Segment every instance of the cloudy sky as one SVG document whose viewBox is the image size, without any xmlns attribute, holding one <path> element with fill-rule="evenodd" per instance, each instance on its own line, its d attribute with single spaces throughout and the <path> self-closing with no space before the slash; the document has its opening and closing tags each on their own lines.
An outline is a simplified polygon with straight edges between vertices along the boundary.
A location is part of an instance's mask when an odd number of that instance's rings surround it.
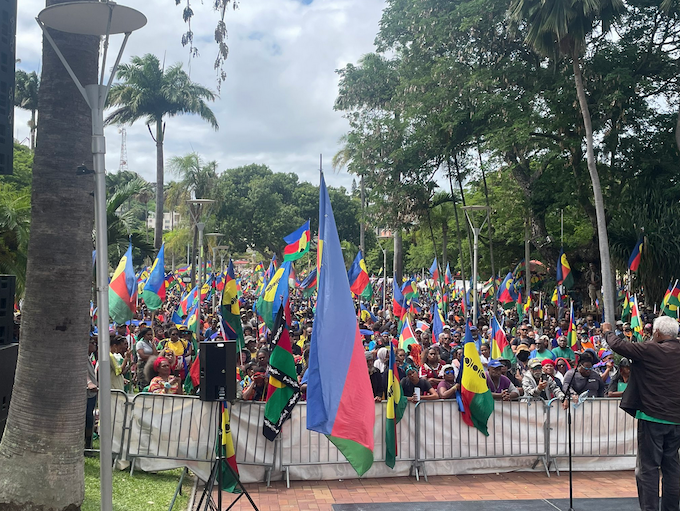
<svg viewBox="0 0 680 511">
<path fill-rule="evenodd" d="M 347 121 L 332 108 L 337 92 L 338 77 L 335 71 L 371 51 L 385 0 L 241 0 L 237 10 L 228 9 L 226 17 L 230 53 L 225 68 L 228 78 L 222 86 L 219 99 L 211 105 L 221 128 L 216 132 L 194 115 L 167 119 L 165 150 L 166 158 L 195 151 L 205 159 L 217 161 L 220 170 L 252 163 L 264 164 L 278 172 L 294 172 L 303 180 L 317 183 L 319 154 L 323 154 L 329 185 L 349 187 L 352 179 L 344 170 L 338 174 L 330 172 L 330 160 L 339 148 L 338 140 L 347 130 Z M 123 0 L 119 2 L 142 11 L 148 18 L 148 25 L 131 36 L 123 58 L 127 62 L 132 55 L 155 54 L 169 65 L 181 61 L 193 80 L 216 90 L 217 82 L 213 65 L 217 49 L 212 38 L 218 14 L 210 9 L 211 1 L 191 2 L 195 14 L 192 25 L 200 57 L 191 59 L 179 40 L 186 27 L 182 19 L 183 5 L 177 7 L 173 0 Z M 37 0 L 21 0 L 19 4 L 17 42 L 18 69 L 40 72 L 41 34 L 34 18 L 45 4 Z M 151 181 L 155 180 L 155 146 L 143 122 L 127 127 L 128 167 Z M 119 168 L 121 139 L 116 126 L 106 128 L 107 146 L 107 170 L 115 172 Z M 29 113 L 16 109 L 15 138 L 27 144 Z M 112 40 L 117 50 L 120 36 Z"/>
</svg>

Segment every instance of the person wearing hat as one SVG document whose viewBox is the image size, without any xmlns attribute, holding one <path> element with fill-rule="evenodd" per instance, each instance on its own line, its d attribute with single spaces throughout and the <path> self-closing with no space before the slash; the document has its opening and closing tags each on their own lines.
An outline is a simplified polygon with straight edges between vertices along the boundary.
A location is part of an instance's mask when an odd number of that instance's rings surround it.
<svg viewBox="0 0 680 511">
<path fill-rule="evenodd" d="M 526 372 L 522 380 L 522 386 L 524 391 L 524 395 L 536 399 L 542 399 L 547 401 L 554 398 L 563 399 L 564 393 L 554 379 L 550 375 L 543 371 L 544 366 L 543 363 L 554 365 L 553 361 L 549 359 L 540 360 L 535 358 L 529 361 L 529 371 Z"/>
<path fill-rule="evenodd" d="M 614 360 L 613 352 L 608 350 L 604 350 L 599 357 L 601 361 L 594 366 L 595 370 L 599 373 L 602 379 L 608 387 L 612 379 L 618 375 L 618 370 L 615 365 Z"/>
<path fill-rule="evenodd" d="M 530 355 L 530 359 L 535 359 L 542 360 L 547 359 L 554 360 L 556 357 L 550 349 L 548 349 L 549 339 L 547 335 L 541 335 L 538 339 L 536 343 L 536 349 L 532 351 Z"/>
<path fill-rule="evenodd" d="M 245 346 L 248 350 L 250 352 L 251 358 L 251 359 L 255 360 L 256 359 L 257 347 L 257 340 L 252 336 L 245 336 L 244 338 L 244 342 Z"/>
<path fill-rule="evenodd" d="M 456 381 L 458 374 L 454 367 L 450 364 L 443 365 L 441 376 L 442 374 L 443 380 L 437 385 L 437 393 L 440 399 L 456 399 L 456 392 L 460 390 L 460 384 L 456 383 Z"/>
<path fill-rule="evenodd" d="M 621 398 L 629 382 L 631 371 L 631 365 L 630 360 L 624 357 L 620 360 L 617 374 L 613 377 L 611 379 L 606 393 L 607 397 L 616 398 Z"/>
<path fill-rule="evenodd" d="M 516 360 L 516 372 L 515 376 L 518 381 L 522 381 L 523 376 L 528 369 L 527 363 L 530 357 L 531 350 L 530 350 L 528 345 L 522 343 L 517 346 L 517 350 L 515 354 Z"/>
<path fill-rule="evenodd" d="M 508 401 L 516 399 L 519 397 L 519 392 L 515 386 L 507 377 L 501 374 L 503 365 L 498 359 L 491 359 L 488 363 L 488 369 L 486 377 L 488 387 L 492 394 L 494 400 L 499 400 Z"/>
<path fill-rule="evenodd" d="M 666 316 L 662 316 L 654 320 L 651 340 L 643 343 L 631 342 L 615 336 L 610 323 L 603 324 L 604 337 L 613 351 L 631 360 L 632 366 L 629 381 L 622 395 L 620 408 L 638 419 L 636 477 L 640 507 L 643 511 L 659 509 L 659 471 L 663 480 L 661 510 L 677 510 L 680 506 L 680 393 L 670 390 L 669 385 L 680 380 L 680 342 L 678 338 L 679 325 L 676 319 Z"/>
</svg>

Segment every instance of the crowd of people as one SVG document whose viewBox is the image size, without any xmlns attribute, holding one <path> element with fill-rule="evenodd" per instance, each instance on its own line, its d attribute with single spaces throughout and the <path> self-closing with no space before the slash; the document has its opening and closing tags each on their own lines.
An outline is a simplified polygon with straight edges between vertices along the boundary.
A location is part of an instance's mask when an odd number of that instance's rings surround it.
<svg viewBox="0 0 680 511">
<path fill-rule="evenodd" d="M 567 342 L 568 316 L 557 320 L 557 314 L 519 320 L 514 310 L 504 318 L 502 327 L 512 350 L 512 356 L 492 358 L 492 332 L 489 326 L 492 305 L 484 304 L 477 324 L 469 327 L 486 373 L 488 388 L 496 400 L 513 400 L 521 398 L 563 399 L 567 392 L 574 398 L 585 392 L 592 397 L 621 397 L 630 377 L 630 361 L 613 353 L 607 344 L 595 315 L 587 313 L 575 319 L 578 344 L 572 348 Z M 458 390 L 466 322 L 459 303 L 451 303 L 441 331 L 436 339 L 432 332 L 431 317 L 427 311 L 413 314 L 410 321 L 415 327 L 415 342 L 399 348 L 399 322 L 390 312 L 370 303 L 360 309 L 357 301 L 359 327 L 363 335 L 367 366 L 375 402 L 386 400 L 390 343 L 394 345 L 398 374 L 404 394 L 409 401 L 444 399 L 455 399 Z M 178 306 L 179 294 L 172 294 L 162 309 L 153 314 L 140 307 L 137 320 L 111 328 L 109 365 L 112 389 L 128 392 L 146 392 L 168 394 L 198 393 L 199 383 L 190 379 L 190 369 L 197 356 L 197 340 L 214 339 L 220 337 L 219 316 L 205 300 L 197 339 L 194 331 L 170 320 Z M 267 396 L 268 366 L 272 335 L 254 309 L 256 297 L 246 293 L 240 299 L 244 347 L 237 357 L 237 399 L 265 402 Z M 307 389 L 306 372 L 314 320 L 313 303 L 299 295 L 291 294 L 292 321 L 290 327 L 291 343 L 303 400 Z M 93 332 L 90 341 L 90 364 L 92 371 L 88 371 L 88 446 L 92 428 L 91 418 L 97 389 L 96 376 L 102 362 L 96 360 L 98 334 Z M 615 326 L 617 335 L 633 339 L 630 325 L 618 321 Z M 651 323 L 644 327 L 644 340 L 651 336 Z"/>
</svg>

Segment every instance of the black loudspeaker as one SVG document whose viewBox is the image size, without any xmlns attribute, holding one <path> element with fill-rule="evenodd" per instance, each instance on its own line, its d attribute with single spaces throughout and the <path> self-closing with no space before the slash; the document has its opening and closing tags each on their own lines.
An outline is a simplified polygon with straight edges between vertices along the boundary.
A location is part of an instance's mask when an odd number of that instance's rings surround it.
<svg viewBox="0 0 680 511">
<path fill-rule="evenodd" d="M 201 401 L 234 401 L 236 397 L 236 341 L 208 341 L 199 343 L 200 353 L 200 389 L 199 396 Z"/>
<path fill-rule="evenodd" d="M 8 415 L 10 400 L 12 392 L 15 372 L 18 354 L 18 344 L 13 344 L 0 346 L 0 439 L 2 436 Z"/>
<path fill-rule="evenodd" d="M 10 175 L 13 171 L 13 136 L 15 77 L 15 57 L 16 35 L 17 0 L 0 0 L 0 175 Z"/>
<path fill-rule="evenodd" d="M 15 296 L 16 277 L 12 275 L 0 275 L 0 345 L 8 344 L 13 341 L 14 327 L 14 315 L 13 317 Z"/>
</svg>

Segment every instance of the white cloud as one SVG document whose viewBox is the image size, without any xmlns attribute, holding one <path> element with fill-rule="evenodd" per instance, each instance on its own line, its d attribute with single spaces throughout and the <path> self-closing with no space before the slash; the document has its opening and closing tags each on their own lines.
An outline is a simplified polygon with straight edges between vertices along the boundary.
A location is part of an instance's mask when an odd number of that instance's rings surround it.
<svg viewBox="0 0 680 511">
<path fill-rule="evenodd" d="M 315 0 L 308 5 L 298 0 L 242 0 L 237 10 L 228 9 L 226 16 L 230 53 L 226 63 L 227 80 L 222 86 L 219 99 L 211 106 L 221 127 L 217 133 L 194 115 L 167 119 L 165 159 L 195 150 L 206 160 L 216 160 L 222 169 L 253 163 L 267 164 L 275 171 L 297 173 L 301 179 L 316 183 L 319 154 L 323 152 L 326 169 L 330 170 L 330 159 L 339 148 L 338 141 L 348 125 L 339 112 L 333 111 L 338 79 L 335 70 L 371 51 L 385 0 Z M 169 64 L 182 61 L 194 80 L 213 89 L 217 86 L 213 66 L 216 50 L 212 37 L 218 14 L 210 9 L 211 2 L 192 2 L 195 13 L 192 27 L 201 58 L 190 60 L 187 48 L 181 47 L 180 38 L 186 27 L 181 16 L 183 5 L 176 6 L 172 0 L 128 0 L 123 3 L 144 12 L 149 21 L 147 26 L 131 35 L 123 60 L 128 61 L 131 56 L 154 53 Z M 35 0 L 21 0 L 19 10 L 16 57 L 22 59 L 19 69 L 39 71 L 41 47 L 40 31 L 33 18 L 45 4 Z M 155 181 L 155 147 L 145 125 L 140 122 L 127 129 L 128 166 L 151 181 Z M 120 136 L 114 126 L 106 129 L 107 141 L 107 167 L 114 172 L 119 166 Z M 28 113 L 16 109 L 15 137 L 21 140 L 28 136 Z M 327 177 L 330 185 L 349 187 L 352 178 L 344 172 L 337 174 L 329 171 Z"/>
</svg>

